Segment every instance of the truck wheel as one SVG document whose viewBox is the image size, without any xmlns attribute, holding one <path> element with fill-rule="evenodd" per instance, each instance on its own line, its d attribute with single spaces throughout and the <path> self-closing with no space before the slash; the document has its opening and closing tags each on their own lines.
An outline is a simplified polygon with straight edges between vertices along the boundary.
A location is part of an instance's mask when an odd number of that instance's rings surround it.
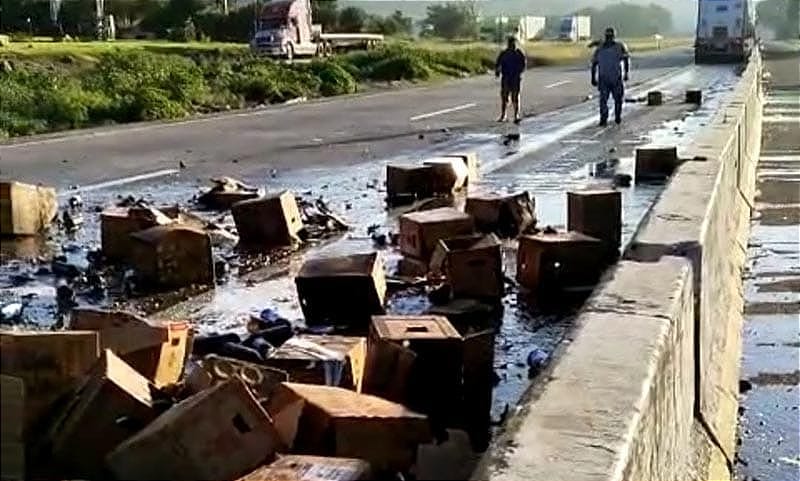
<svg viewBox="0 0 800 481">
<path fill-rule="evenodd" d="M 286 56 L 286 60 L 290 63 L 293 61 L 294 57 L 294 49 L 293 44 L 289 44 L 287 50 Z"/>
</svg>

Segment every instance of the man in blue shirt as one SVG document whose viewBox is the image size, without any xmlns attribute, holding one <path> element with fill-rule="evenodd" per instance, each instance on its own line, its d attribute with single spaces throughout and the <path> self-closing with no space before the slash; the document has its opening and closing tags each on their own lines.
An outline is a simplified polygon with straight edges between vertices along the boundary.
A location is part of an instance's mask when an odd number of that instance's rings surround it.
<svg viewBox="0 0 800 481">
<path fill-rule="evenodd" d="M 526 68 L 526 56 L 517 46 L 517 39 L 512 36 L 507 39 L 507 47 L 497 58 L 495 73 L 497 77 L 501 77 L 501 112 L 498 122 L 505 122 L 507 118 L 506 115 L 507 105 L 510 99 L 514 108 L 514 122 L 519 123 L 521 119 L 520 114 L 520 92 L 522 76 Z"/>
<path fill-rule="evenodd" d="M 609 95 L 613 96 L 615 108 L 615 122 L 620 125 L 624 93 L 624 82 L 628 81 L 630 64 L 628 50 L 624 43 L 615 41 L 615 29 L 608 27 L 605 32 L 605 41 L 597 47 L 592 58 L 591 75 L 591 84 L 599 88 L 600 114 L 600 126 L 607 126 L 608 114 L 608 103 Z M 622 69 L 622 64 L 624 64 L 624 75 Z"/>
</svg>

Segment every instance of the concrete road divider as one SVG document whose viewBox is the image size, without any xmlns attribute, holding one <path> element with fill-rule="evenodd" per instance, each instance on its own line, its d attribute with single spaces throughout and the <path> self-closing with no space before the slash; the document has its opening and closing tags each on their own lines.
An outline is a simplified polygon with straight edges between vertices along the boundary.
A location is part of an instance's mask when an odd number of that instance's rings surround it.
<svg viewBox="0 0 800 481">
<path fill-rule="evenodd" d="M 188 323 L 181 322 L 166 322 L 152 321 L 128 312 L 115 310 L 107 310 L 89 307 L 80 307 L 72 310 L 70 318 L 70 328 L 74 330 L 89 330 L 99 332 L 101 348 L 112 351 L 158 387 L 161 387 L 178 382 L 182 375 L 186 356 L 189 331 Z"/>
<path fill-rule="evenodd" d="M 517 260 L 517 280 L 521 286 L 534 291 L 558 291 L 566 287 L 594 286 L 607 265 L 607 255 L 602 243 L 599 239 L 576 232 L 559 232 L 557 233 L 543 233 L 520 236 Z"/>
<path fill-rule="evenodd" d="M 161 480 L 225 480 L 236 479 L 273 460 L 276 451 L 284 449 L 279 436 L 269 417 L 240 379 L 232 379 L 191 397 L 175 405 L 141 431 L 118 446 L 107 457 L 107 464 L 113 475 L 118 479 Z"/>
<path fill-rule="evenodd" d="M 400 234 L 400 250 L 405 255 L 425 261 L 429 260 L 431 255 L 441 239 L 459 236 L 473 233 L 474 225 L 472 217 L 454 208 L 444 207 L 425 211 L 411 213 L 402 215 L 399 220 Z"/>
<path fill-rule="evenodd" d="M 363 327 L 368 325 L 371 315 L 383 313 L 386 293 L 386 284 L 383 257 L 378 253 L 374 252 L 367 254 L 358 254 L 336 257 L 320 257 L 307 260 L 303 265 L 295 280 L 299 300 L 307 325 L 329 324 L 337 324 Z"/>
<path fill-rule="evenodd" d="M 622 226 L 622 199 L 621 192 L 614 190 L 583 190 L 567 192 L 567 229 L 596 238 L 603 242 L 610 263 L 618 257 L 621 244 Z"/>
<path fill-rule="evenodd" d="M 172 224 L 174 220 L 156 208 L 144 206 L 136 206 L 132 207 L 111 207 L 104 210 L 101 214 L 101 245 L 103 256 L 110 261 L 130 261 L 134 242 L 130 235 L 156 226 Z"/>
<path fill-rule="evenodd" d="M 150 382 L 112 352 L 107 349 L 96 367 L 65 405 L 51 427 L 49 436 L 53 459 L 61 474 L 76 479 L 106 479 L 105 456 L 116 446 L 149 424 L 158 414 L 156 403 L 165 398 Z"/>
<path fill-rule="evenodd" d="M 131 255 L 131 262 L 138 278 L 154 287 L 165 288 L 179 288 L 194 285 L 214 286 L 214 269 L 210 237 L 205 231 L 178 225 L 160 225 L 130 235 L 133 240 Z"/>
<path fill-rule="evenodd" d="M 37 234 L 49 226 L 58 214 L 58 204 L 55 189 L 47 187 L 37 186 L 11 181 L 0 182 L 0 235 L 7 236 L 24 236 Z"/>
<path fill-rule="evenodd" d="M 88 373 L 98 360 L 100 354 L 98 333 L 91 331 L 74 331 L 58 332 L 36 331 L 5 331 L 0 331 L 0 373 L 22 379 L 25 384 L 25 430 L 26 436 L 50 409 L 56 400 L 69 392 Z"/>
<path fill-rule="evenodd" d="M 240 239 L 240 245 L 248 249 L 262 250 L 277 247 L 290 246 L 300 241 L 298 235 L 303 228 L 303 223 L 293 192 L 285 191 L 280 193 L 258 198 L 240 201 L 232 205 L 232 213 Z"/>
<path fill-rule="evenodd" d="M 391 401 L 341 388 L 324 386 L 290 383 L 284 383 L 270 399 L 266 407 L 283 441 L 292 451 L 325 456 L 352 457 L 365 460 L 376 470 L 376 474 L 388 472 L 407 472 L 415 463 L 418 444 L 429 442 L 431 438 L 427 417 Z"/>
<path fill-rule="evenodd" d="M 366 359 L 366 338 L 330 335 L 300 335 L 289 339 L 282 346 L 271 353 L 265 360 L 265 364 L 288 373 L 290 382 L 336 386 L 361 392 L 363 376 Z"/>
<path fill-rule="evenodd" d="M 635 154 L 635 173 L 634 175 L 636 183 L 640 183 L 650 181 L 663 181 L 671 175 L 678 166 L 680 162 L 678 158 L 676 146 L 668 147 L 645 147 L 636 149 Z"/>
<path fill-rule="evenodd" d="M 431 271 L 443 274 L 451 288 L 452 296 L 458 298 L 498 299 L 505 294 L 500 240 L 493 234 L 464 236 L 441 239 L 432 256 L 431 263 Z"/>
<path fill-rule="evenodd" d="M 531 198 L 527 191 L 507 195 L 490 193 L 486 194 L 470 194 L 466 201 L 465 212 L 474 217 L 476 229 L 485 233 L 494 233 L 502 237 L 515 237 L 530 228 L 535 227 L 536 222 L 535 213 L 535 199 Z"/>
<path fill-rule="evenodd" d="M 24 383 L 22 379 L 10 376 L 0 375 L 0 396 L 2 400 L 0 404 L 0 479 L 7 480 L 18 480 L 25 479 L 25 457 L 24 426 L 25 406 Z"/>
<path fill-rule="evenodd" d="M 269 465 L 262 467 L 239 479 L 238 481 L 272 481 L 276 480 L 285 481 L 356 481 L 372 479 L 369 464 L 360 459 L 297 455 L 283 455 Z"/>
</svg>

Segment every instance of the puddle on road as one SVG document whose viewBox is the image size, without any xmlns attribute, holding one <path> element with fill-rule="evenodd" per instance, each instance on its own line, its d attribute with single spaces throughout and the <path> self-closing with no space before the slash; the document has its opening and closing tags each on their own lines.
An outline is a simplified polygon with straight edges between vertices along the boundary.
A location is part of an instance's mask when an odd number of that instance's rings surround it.
<svg viewBox="0 0 800 481">
<path fill-rule="evenodd" d="M 340 238 L 311 248 L 244 276 L 233 276 L 215 289 L 160 312 L 159 316 L 194 320 L 201 332 L 245 331 L 241 318 L 273 305 L 287 318 L 300 320 L 302 315 L 296 299 L 293 278 L 305 257 L 371 251 L 376 248 L 366 232 L 369 226 L 377 225 L 380 232 L 396 231 L 397 211 L 386 213 L 382 188 L 386 161 L 367 163 L 339 169 L 314 169 L 294 170 L 271 177 L 241 179 L 249 184 L 266 185 L 268 191 L 288 189 L 308 197 L 322 197 L 333 211 L 340 214 L 353 228 Z M 462 138 L 389 160 L 417 160 L 441 151 L 476 151 L 481 159 L 481 177 L 471 188 L 507 192 L 527 190 L 534 196 L 540 225 L 565 226 L 565 191 L 610 181 L 590 177 L 586 155 L 572 155 L 578 149 L 594 149 L 594 144 L 577 142 L 563 150 L 563 154 L 549 159 L 536 158 L 537 151 L 595 123 L 595 104 L 591 102 L 539 116 L 522 123 L 520 143 L 505 145 L 497 138 L 512 127 L 501 127 L 494 133 L 466 134 Z M 0 268 L 0 301 L 17 300 L 34 293 L 25 310 L 26 319 L 33 325 L 44 327 L 52 324 L 55 310 L 53 276 L 35 276 L 36 263 L 20 262 L 20 258 L 46 257 L 63 250 L 70 262 L 85 266 L 87 251 L 99 246 L 99 216 L 95 211 L 130 193 L 159 205 L 186 204 L 206 181 L 178 173 L 165 178 L 86 191 L 82 196 L 85 206 L 86 224 L 73 240 L 57 235 L 41 246 L 26 240 L 7 252 L 5 240 Z M 495 368 L 500 380 L 494 392 L 493 416 L 496 420 L 508 405 L 514 405 L 528 387 L 526 356 L 535 347 L 551 354 L 569 331 L 574 312 L 547 313 L 535 310 L 513 291 L 503 299 L 502 323 L 496 338 Z M 674 96 L 690 87 L 718 85 L 705 93 L 706 105 L 685 119 L 664 125 L 661 129 L 643 133 L 637 143 L 660 142 L 684 143 L 713 110 L 735 77 L 695 68 L 647 88 L 664 88 L 673 81 Z M 627 243 L 644 215 L 664 187 L 656 185 L 644 185 L 623 189 L 623 243 Z M 422 312 L 429 306 L 425 296 L 392 297 L 388 304 L 391 311 L 406 313 Z M 514 249 L 506 249 L 507 276 L 513 277 Z M 632 158 L 622 158 L 618 172 L 632 172 Z M 387 264 L 392 265 L 399 255 L 391 249 L 386 249 Z M 11 285 L 15 275 L 29 275 L 21 285 Z M 513 164 L 515 168 L 510 173 L 503 168 Z M 676 127 L 686 136 L 676 136 Z"/>
</svg>

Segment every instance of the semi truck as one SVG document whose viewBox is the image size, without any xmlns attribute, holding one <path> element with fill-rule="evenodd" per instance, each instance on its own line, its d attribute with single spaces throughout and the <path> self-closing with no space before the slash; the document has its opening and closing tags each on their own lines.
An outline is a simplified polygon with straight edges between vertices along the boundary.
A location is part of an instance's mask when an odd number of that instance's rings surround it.
<svg viewBox="0 0 800 481">
<path fill-rule="evenodd" d="M 695 46 L 695 63 L 719 63 L 742 62 L 748 58 L 755 43 L 755 7 L 752 0 L 698 0 L 698 15 Z"/>
<path fill-rule="evenodd" d="M 519 20 L 516 30 L 517 37 L 523 42 L 541 38 L 543 36 L 545 29 L 546 18 L 539 16 L 521 16 Z"/>
<path fill-rule="evenodd" d="M 562 18 L 559 30 L 559 39 L 565 41 L 569 41 L 573 42 L 581 40 L 585 40 L 591 38 L 591 17 L 580 15 L 571 15 Z"/>
<path fill-rule="evenodd" d="M 272 0 L 264 4 L 256 19 L 254 35 L 250 43 L 250 49 L 254 54 L 289 59 L 302 56 L 324 56 L 343 49 L 368 49 L 384 41 L 384 36 L 379 34 L 357 33 L 323 33 L 321 25 L 313 23 L 310 0 Z"/>
</svg>

